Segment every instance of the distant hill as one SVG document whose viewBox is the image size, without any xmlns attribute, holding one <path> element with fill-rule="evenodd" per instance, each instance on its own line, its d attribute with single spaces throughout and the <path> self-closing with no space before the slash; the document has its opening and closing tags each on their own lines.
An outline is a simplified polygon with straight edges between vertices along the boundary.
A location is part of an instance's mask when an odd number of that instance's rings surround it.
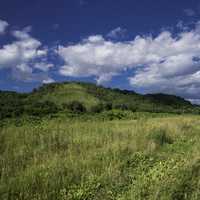
<svg viewBox="0 0 200 200">
<path fill-rule="evenodd" d="M 74 82 L 65 82 L 63 83 L 57 83 L 47 84 L 35 89 L 30 93 L 25 94 L 21 94 L 14 92 L 0 92 L 0 118 L 13 117 L 19 116 L 23 114 L 30 115 L 44 115 L 53 113 L 66 111 L 67 112 L 74 112 L 78 111 L 83 112 L 100 112 L 106 109 L 113 109 L 128 110 L 142 112 L 150 112 L 173 113 L 199 113 L 199 107 L 193 105 L 188 101 L 184 100 L 183 98 L 172 95 L 160 94 L 152 94 L 144 95 L 138 94 L 133 91 L 122 90 L 116 89 L 107 88 L 90 83 Z"/>
</svg>

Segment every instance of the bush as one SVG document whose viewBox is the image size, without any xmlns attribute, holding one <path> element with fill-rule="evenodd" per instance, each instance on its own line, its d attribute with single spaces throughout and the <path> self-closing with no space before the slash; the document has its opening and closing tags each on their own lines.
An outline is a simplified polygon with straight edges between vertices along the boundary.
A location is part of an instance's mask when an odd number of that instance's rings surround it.
<svg viewBox="0 0 200 200">
<path fill-rule="evenodd" d="M 73 101 L 67 104 L 62 105 L 65 107 L 63 108 L 66 108 L 72 112 L 77 113 L 83 113 L 87 111 L 84 105 L 78 101 Z"/>
<path fill-rule="evenodd" d="M 105 111 L 113 110 L 112 109 L 112 103 L 108 103 L 102 104 L 104 103 L 100 103 L 92 107 L 91 108 L 91 112 L 98 113 Z"/>
<path fill-rule="evenodd" d="M 91 112 L 95 113 L 99 113 L 103 111 L 104 109 L 103 104 L 101 103 L 99 104 L 98 104 L 94 106 L 91 107 Z"/>
<path fill-rule="evenodd" d="M 129 110 L 133 111 L 131 112 L 136 112 L 137 110 L 137 106 L 131 105 L 129 108 Z"/>
<path fill-rule="evenodd" d="M 108 110 L 112 110 L 112 106 L 113 108 L 112 103 L 108 103 L 110 102 L 104 104 L 104 109 L 108 111 Z"/>
<path fill-rule="evenodd" d="M 44 115 L 57 113 L 59 109 L 58 108 L 56 104 L 52 102 L 48 101 L 44 101 L 46 102 L 38 102 L 32 103 L 28 106 L 25 108 L 25 112 L 30 115 L 37 116 L 42 116 Z"/>
</svg>

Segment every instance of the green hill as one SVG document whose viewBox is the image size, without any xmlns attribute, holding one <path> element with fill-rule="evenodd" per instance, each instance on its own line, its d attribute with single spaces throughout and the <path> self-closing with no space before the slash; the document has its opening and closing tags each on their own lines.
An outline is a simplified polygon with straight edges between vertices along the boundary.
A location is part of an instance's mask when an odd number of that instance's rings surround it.
<svg viewBox="0 0 200 200">
<path fill-rule="evenodd" d="M 20 94 L 13 92 L 0 92 L 0 118 L 17 117 L 21 115 L 43 115 L 61 112 L 92 112 L 99 113 L 105 110 L 117 109 L 120 110 L 128 110 L 136 112 L 169 113 L 199 113 L 199 107 L 193 105 L 188 101 L 176 96 L 163 94 L 154 94 L 144 95 L 138 94 L 133 91 L 106 88 L 89 83 L 71 82 L 67 82 L 63 83 L 55 83 L 44 85 L 30 93 L 26 94 Z"/>
</svg>

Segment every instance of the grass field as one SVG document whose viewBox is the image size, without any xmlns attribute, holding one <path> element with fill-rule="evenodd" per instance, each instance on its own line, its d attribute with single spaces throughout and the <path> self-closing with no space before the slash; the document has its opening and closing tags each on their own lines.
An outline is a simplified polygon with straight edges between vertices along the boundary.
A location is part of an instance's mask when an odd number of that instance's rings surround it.
<svg viewBox="0 0 200 200">
<path fill-rule="evenodd" d="M 186 199 L 191 200 L 200 200 L 200 117 L 190 115 L 180 116 L 174 115 L 163 117 L 144 117 L 133 119 L 107 121 L 83 120 L 73 120 L 62 118 L 46 119 L 39 122 L 29 121 L 20 124 L 12 123 L 2 126 L 0 132 L 0 200 L 7 200 L 106 200 L 182 200 Z"/>
</svg>

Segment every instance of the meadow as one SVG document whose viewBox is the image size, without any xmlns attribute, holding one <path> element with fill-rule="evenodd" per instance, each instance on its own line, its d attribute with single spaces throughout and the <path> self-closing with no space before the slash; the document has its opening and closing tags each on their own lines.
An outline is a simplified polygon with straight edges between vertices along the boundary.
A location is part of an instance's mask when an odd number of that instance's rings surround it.
<svg viewBox="0 0 200 200">
<path fill-rule="evenodd" d="M 48 118 L 47 117 L 37 120 L 30 120 L 26 119 L 17 121 L 9 120 L 0 126 L 0 199 L 3 200 L 187 200 L 200 200 L 200 117 L 197 115 L 160 115 L 150 116 L 146 114 L 138 114 L 136 113 L 132 116 L 120 119 L 98 119 L 96 120 L 92 118 L 84 119 L 60 117 Z"/>
</svg>

